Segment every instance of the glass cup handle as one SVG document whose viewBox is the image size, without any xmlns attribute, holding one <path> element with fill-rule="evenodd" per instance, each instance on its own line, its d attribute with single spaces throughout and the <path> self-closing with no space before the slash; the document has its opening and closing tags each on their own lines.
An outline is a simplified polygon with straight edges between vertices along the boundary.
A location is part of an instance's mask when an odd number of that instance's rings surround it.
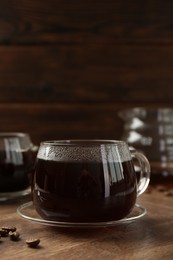
<svg viewBox="0 0 173 260">
<path fill-rule="evenodd" d="M 135 151 L 131 151 L 132 157 L 133 158 L 137 159 L 139 163 L 140 169 L 140 176 L 139 181 L 137 187 L 137 196 L 141 195 L 147 188 L 149 184 L 150 178 L 150 165 L 148 160 L 142 153 Z"/>
</svg>

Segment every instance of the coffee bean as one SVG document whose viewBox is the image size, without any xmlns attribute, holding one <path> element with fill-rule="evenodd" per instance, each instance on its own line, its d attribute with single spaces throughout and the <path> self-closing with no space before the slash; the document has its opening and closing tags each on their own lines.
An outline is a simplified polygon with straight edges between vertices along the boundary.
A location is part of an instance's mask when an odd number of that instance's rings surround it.
<svg viewBox="0 0 173 260">
<path fill-rule="evenodd" d="M 5 226 L 1 227 L 2 230 L 6 230 L 9 234 L 10 231 L 15 232 L 16 231 L 16 227 L 14 226 Z"/>
<path fill-rule="evenodd" d="M 0 228 L 0 241 L 2 236 L 3 237 L 4 237 L 9 235 L 10 239 L 14 241 L 15 241 L 19 240 L 20 235 L 15 226 L 4 226 Z M 39 245 L 40 241 L 40 239 L 36 238 L 30 238 L 26 240 L 26 244 L 30 247 L 35 248 Z"/>
<path fill-rule="evenodd" d="M 8 231 L 3 229 L 0 229 L 0 235 L 1 237 L 5 237 L 8 236 Z"/>
<path fill-rule="evenodd" d="M 10 239 L 14 241 L 15 241 L 19 240 L 19 236 L 20 236 L 19 232 L 15 231 L 15 232 L 10 231 L 9 234 Z"/>
<path fill-rule="evenodd" d="M 26 244 L 30 247 L 34 248 L 37 247 L 40 242 L 40 239 L 35 238 L 31 238 L 26 240 Z"/>
</svg>

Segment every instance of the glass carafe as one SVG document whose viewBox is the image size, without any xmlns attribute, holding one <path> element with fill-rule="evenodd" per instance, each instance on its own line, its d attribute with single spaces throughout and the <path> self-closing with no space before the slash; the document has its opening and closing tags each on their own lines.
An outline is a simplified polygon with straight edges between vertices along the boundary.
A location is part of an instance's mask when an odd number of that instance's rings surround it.
<svg viewBox="0 0 173 260">
<path fill-rule="evenodd" d="M 147 156 L 150 162 L 151 168 L 151 181 L 160 182 L 164 180 L 173 179 L 173 108 L 149 108 L 151 109 L 139 107 L 141 108 L 132 108 L 120 111 L 119 111 L 118 115 L 124 122 L 123 134 L 121 139 L 127 142 L 129 145 L 142 152 Z"/>
</svg>

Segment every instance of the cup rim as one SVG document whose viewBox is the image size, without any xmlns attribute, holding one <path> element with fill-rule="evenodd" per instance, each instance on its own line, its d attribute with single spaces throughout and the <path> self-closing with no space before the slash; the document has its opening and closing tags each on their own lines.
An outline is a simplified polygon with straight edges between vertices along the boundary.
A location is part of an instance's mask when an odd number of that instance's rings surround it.
<svg viewBox="0 0 173 260">
<path fill-rule="evenodd" d="M 121 140 L 117 140 L 101 139 L 69 139 L 65 140 L 51 140 L 43 141 L 39 144 L 42 145 L 60 146 L 77 146 L 75 145 L 81 146 L 90 145 L 88 146 L 105 145 L 119 145 L 126 144 L 126 142 Z"/>
</svg>

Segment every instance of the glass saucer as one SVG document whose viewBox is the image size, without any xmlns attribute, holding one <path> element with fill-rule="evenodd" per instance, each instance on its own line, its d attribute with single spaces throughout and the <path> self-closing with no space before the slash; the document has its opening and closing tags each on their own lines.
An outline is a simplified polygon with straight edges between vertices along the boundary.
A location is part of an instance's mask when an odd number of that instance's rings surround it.
<svg viewBox="0 0 173 260">
<path fill-rule="evenodd" d="M 104 222 L 95 222 L 81 223 L 69 222 L 51 221 L 43 219 L 39 216 L 34 207 L 32 201 L 29 202 L 24 204 L 23 204 L 17 208 L 17 212 L 20 216 L 29 221 L 36 223 L 50 226 L 63 227 L 71 227 L 75 228 L 94 227 L 92 228 L 101 227 L 108 227 L 115 226 L 119 224 L 126 223 L 130 223 L 139 219 L 143 217 L 147 212 L 146 208 L 143 207 L 136 203 L 131 213 L 126 217 L 120 220 Z"/>
<path fill-rule="evenodd" d="M 30 187 L 24 190 L 13 192 L 0 192 L 0 202 L 3 202 L 9 200 L 14 199 L 25 196 L 31 193 L 31 189 Z"/>
</svg>

